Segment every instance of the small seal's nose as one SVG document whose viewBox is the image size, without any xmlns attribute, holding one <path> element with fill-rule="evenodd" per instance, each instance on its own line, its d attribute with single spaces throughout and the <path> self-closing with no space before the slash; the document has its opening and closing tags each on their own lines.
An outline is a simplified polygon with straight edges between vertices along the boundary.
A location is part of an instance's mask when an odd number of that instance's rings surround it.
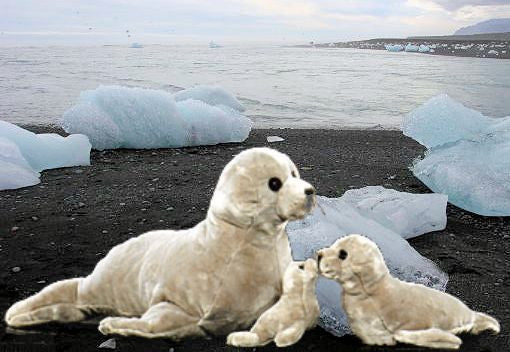
<svg viewBox="0 0 510 352">
<path fill-rule="evenodd" d="M 307 196 L 315 194 L 315 189 L 313 188 L 306 188 L 304 192 Z"/>
</svg>

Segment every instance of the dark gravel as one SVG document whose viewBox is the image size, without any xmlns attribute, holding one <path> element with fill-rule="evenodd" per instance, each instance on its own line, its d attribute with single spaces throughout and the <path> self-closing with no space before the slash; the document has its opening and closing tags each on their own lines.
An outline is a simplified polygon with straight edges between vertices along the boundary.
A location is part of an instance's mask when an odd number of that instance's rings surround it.
<svg viewBox="0 0 510 352">
<path fill-rule="evenodd" d="M 49 170 L 42 173 L 41 184 L 28 188 L 0 192 L 0 309 L 1 315 L 14 302 L 38 291 L 47 284 L 60 279 L 87 275 L 112 246 L 146 231 L 161 228 L 179 229 L 193 226 L 205 217 L 208 203 L 222 168 L 234 155 L 247 148 L 267 145 L 266 135 L 280 135 L 286 141 L 269 145 L 290 155 L 301 170 L 302 177 L 316 186 L 319 194 L 334 197 L 342 195 L 345 190 L 371 185 L 382 185 L 402 191 L 421 193 L 430 191 L 407 170 L 413 159 L 423 151 L 422 147 L 397 131 L 271 130 L 254 130 L 245 143 L 176 149 L 92 151 L 92 166 Z M 460 336 L 464 341 L 460 351 L 508 351 L 510 344 L 509 330 L 510 318 L 509 288 L 510 284 L 510 218 L 482 217 L 448 206 L 448 227 L 443 231 L 428 234 L 409 241 L 421 254 L 433 260 L 451 276 L 447 291 L 462 299 L 472 308 L 495 316 L 503 324 L 500 335 Z M 6 329 L 2 321 L 0 328 L 0 351 L 62 351 L 69 350 L 92 351 L 109 338 L 101 335 L 94 322 L 65 325 L 52 324 L 24 331 Z M 362 345 L 354 336 L 336 338 L 318 328 L 307 333 L 301 341 L 287 350 L 296 351 L 428 351 L 405 345 L 379 348 Z M 224 338 L 178 342 L 116 337 L 117 351 L 232 351 L 237 349 L 225 346 Z M 56 131 L 52 128 L 31 126 L 31 130 L 38 132 Z M 256 350 L 265 351 L 276 350 L 273 344 Z"/>
</svg>

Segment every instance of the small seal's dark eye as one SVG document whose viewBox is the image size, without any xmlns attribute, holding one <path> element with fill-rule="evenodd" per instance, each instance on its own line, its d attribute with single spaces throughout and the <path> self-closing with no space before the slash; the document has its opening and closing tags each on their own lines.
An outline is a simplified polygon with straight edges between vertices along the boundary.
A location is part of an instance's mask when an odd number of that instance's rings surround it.
<svg viewBox="0 0 510 352">
<path fill-rule="evenodd" d="M 339 255 L 339 259 L 344 260 L 347 258 L 348 254 L 345 250 L 341 249 L 343 250 L 340 250 Z"/>
<path fill-rule="evenodd" d="M 300 268 L 298 269 L 304 270 L 304 264 L 300 264 L 298 267 Z"/>
<path fill-rule="evenodd" d="M 276 192 L 282 187 L 282 183 L 280 179 L 275 177 L 274 177 L 270 179 L 268 185 L 271 190 L 275 192 Z"/>
<path fill-rule="evenodd" d="M 292 171 L 291 174 L 292 177 L 296 177 L 296 175 L 295 171 Z"/>
</svg>

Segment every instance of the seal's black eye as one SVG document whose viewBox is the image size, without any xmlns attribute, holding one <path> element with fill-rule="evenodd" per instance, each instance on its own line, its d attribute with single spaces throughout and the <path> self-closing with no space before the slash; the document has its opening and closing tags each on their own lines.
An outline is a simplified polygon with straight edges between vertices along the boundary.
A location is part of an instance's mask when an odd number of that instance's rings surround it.
<svg viewBox="0 0 510 352">
<path fill-rule="evenodd" d="M 300 268 L 298 269 L 304 270 L 304 264 L 300 264 L 298 267 Z"/>
<path fill-rule="evenodd" d="M 292 177 L 296 177 L 296 175 L 295 171 L 292 171 L 291 174 Z"/>
<path fill-rule="evenodd" d="M 339 259 L 344 260 L 347 258 L 348 254 L 345 250 L 341 249 L 343 250 L 340 250 L 339 255 Z"/>
<path fill-rule="evenodd" d="M 275 192 L 276 192 L 282 187 L 282 183 L 280 179 L 275 177 L 274 177 L 270 179 L 268 185 L 271 190 Z"/>
</svg>

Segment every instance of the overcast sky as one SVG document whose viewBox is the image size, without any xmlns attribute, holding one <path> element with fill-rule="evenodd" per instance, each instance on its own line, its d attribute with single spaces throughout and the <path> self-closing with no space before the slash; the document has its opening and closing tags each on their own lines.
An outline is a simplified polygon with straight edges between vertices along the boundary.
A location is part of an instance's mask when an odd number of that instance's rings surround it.
<svg viewBox="0 0 510 352">
<path fill-rule="evenodd" d="M 296 43 L 312 41 L 322 42 L 381 37 L 403 37 L 415 35 L 438 35 L 451 34 L 458 28 L 491 18 L 510 17 L 510 0 L 201 0 L 0 0 L 0 45 L 62 43 L 111 44 L 139 41 L 145 43 L 163 43 L 207 42 L 213 40 L 220 42 L 283 42 Z"/>
</svg>

